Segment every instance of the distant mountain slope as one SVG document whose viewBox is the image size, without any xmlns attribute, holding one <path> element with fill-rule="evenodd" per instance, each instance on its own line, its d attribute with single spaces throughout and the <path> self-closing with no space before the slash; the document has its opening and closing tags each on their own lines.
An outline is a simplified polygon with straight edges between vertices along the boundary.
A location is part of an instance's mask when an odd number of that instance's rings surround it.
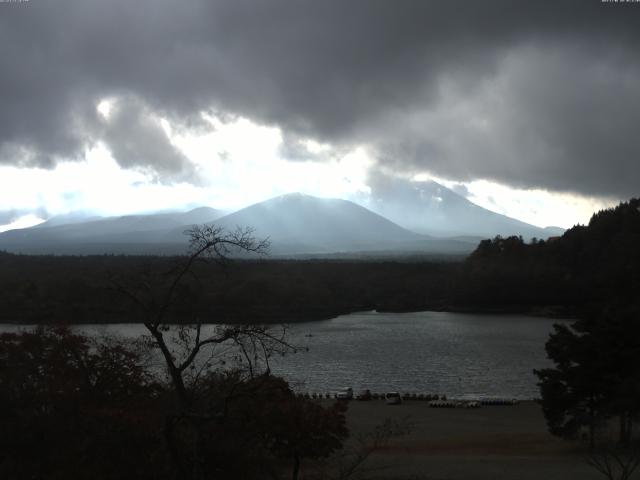
<svg viewBox="0 0 640 480">
<path fill-rule="evenodd" d="M 474 204 L 462 196 L 434 181 L 426 181 L 416 182 L 398 179 L 394 180 L 385 179 L 385 184 L 374 189 L 373 198 L 367 205 L 374 211 L 407 228 L 417 232 L 441 237 L 462 236 L 477 236 L 485 238 L 492 238 L 498 235 L 504 236 L 521 235 L 525 238 L 545 238 L 562 234 L 564 230 L 558 227 L 541 228 L 491 211 Z"/>
<path fill-rule="evenodd" d="M 186 212 L 173 212 L 150 214 L 144 214 L 102 218 L 88 218 L 71 222 L 62 222 L 55 217 L 37 226 L 41 228 L 51 226 L 63 227 L 61 231 L 72 233 L 79 232 L 84 235 L 90 236 L 104 234 L 112 234 L 142 231 L 169 229 L 178 226 L 210 222 L 218 218 L 222 215 L 221 211 L 208 207 L 199 207 Z M 85 232 L 86 228 L 91 228 L 91 232 Z"/>
<path fill-rule="evenodd" d="M 214 221 L 222 212 L 208 207 L 201 207 L 185 212 L 176 212 L 103 218 L 95 219 L 95 217 L 82 220 L 75 216 L 54 217 L 48 221 L 31 228 L 8 231 L 0 234 L 0 249 L 28 253 L 127 253 L 131 250 L 139 253 L 144 251 L 143 244 L 162 243 L 167 233 L 175 229 L 185 230 L 190 225 Z M 130 249 L 125 245 L 136 245 Z"/>
<path fill-rule="evenodd" d="M 39 224 L 34 226 L 34 228 L 45 228 L 80 223 L 91 221 L 96 221 L 104 218 L 100 216 L 94 216 L 86 214 L 82 212 L 72 212 L 66 214 L 56 215 Z"/>
<path fill-rule="evenodd" d="M 369 255 L 408 254 L 434 254 L 461 255 L 470 253 L 478 243 L 476 238 L 443 239 L 423 235 L 410 231 L 363 207 L 347 200 L 319 198 L 300 194 L 289 194 L 252 205 L 219 219 L 219 212 L 209 208 L 200 208 L 184 213 L 173 213 L 93 219 L 72 223 L 56 224 L 67 219 L 50 222 L 54 226 L 40 225 L 30 228 L 10 231 L 0 234 L 0 249 L 19 253 L 98 254 L 107 253 L 142 254 L 180 254 L 186 252 L 188 246 L 184 231 L 192 224 L 213 223 L 231 232 L 238 227 L 252 227 L 257 238 L 269 238 L 271 242 L 270 255 L 277 256 L 322 255 L 335 254 L 360 254 L 367 251 Z"/>
<path fill-rule="evenodd" d="M 175 212 L 144 215 L 136 215 L 105 219 L 94 223 L 92 227 L 99 226 L 104 229 L 105 233 L 121 233 L 170 229 L 175 227 L 212 222 L 222 215 L 221 211 L 208 207 L 201 207 L 185 212 Z"/>
<path fill-rule="evenodd" d="M 320 253 L 400 250 L 424 250 L 468 253 L 473 247 L 464 242 L 436 240 L 410 231 L 363 207 L 347 200 L 321 198 L 295 193 L 274 198 L 250 206 L 219 219 L 214 223 L 228 230 L 233 230 L 239 226 L 251 226 L 255 231 L 255 236 L 259 238 L 269 237 L 272 244 L 272 253 L 279 254 Z M 173 231 L 174 239 L 178 231 Z"/>
</svg>

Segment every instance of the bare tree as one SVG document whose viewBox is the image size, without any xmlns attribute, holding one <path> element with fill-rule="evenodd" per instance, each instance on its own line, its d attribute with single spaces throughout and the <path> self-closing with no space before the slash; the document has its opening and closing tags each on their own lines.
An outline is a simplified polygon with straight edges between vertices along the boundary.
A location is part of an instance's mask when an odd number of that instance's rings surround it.
<svg viewBox="0 0 640 480">
<path fill-rule="evenodd" d="M 171 325 L 170 312 L 184 294 L 184 288 L 188 282 L 199 282 L 195 269 L 196 263 L 212 261 L 225 269 L 233 255 L 250 254 L 265 255 L 269 246 L 269 240 L 256 240 L 250 228 L 239 228 L 230 233 L 220 227 L 205 225 L 194 227 L 184 233 L 189 237 L 189 253 L 180 264 L 158 276 L 148 269 L 136 278 L 126 281 L 112 277 L 111 281 L 115 289 L 131 301 L 150 335 L 152 344 L 160 350 L 177 402 L 176 411 L 167 415 L 164 430 L 165 437 L 180 478 L 201 478 L 203 427 L 218 415 L 223 414 L 230 396 L 234 395 L 233 388 L 220 403 L 219 408 L 203 407 L 198 403 L 196 383 L 211 366 L 216 356 L 227 358 L 232 350 L 243 362 L 245 375 L 253 377 L 260 373 L 269 372 L 269 358 L 274 354 L 282 354 L 295 349 L 285 341 L 285 329 L 259 325 L 204 325 L 196 316 L 190 324 Z M 191 448 L 187 459 L 177 439 L 186 437 L 177 433 L 186 426 L 190 429 Z"/>
<path fill-rule="evenodd" d="M 356 435 L 350 445 L 346 447 L 336 455 L 331 457 L 325 462 L 318 465 L 319 470 L 317 478 L 321 480 L 348 480 L 365 479 L 372 474 L 377 478 L 382 470 L 393 468 L 393 465 L 369 465 L 371 456 L 387 447 L 394 440 L 410 433 L 414 425 L 408 416 L 398 420 L 386 419 L 370 431 Z"/>
<path fill-rule="evenodd" d="M 609 480 L 626 480 L 630 479 L 637 468 L 640 464 L 640 447 L 637 443 L 632 442 L 628 445 L 616 445 L 602 444 L 596 446 L 589 451 L 587 458 L 587 464 L 596 470 Z"/>
<path fill-rule="evenodd" d="M 199 318 L 192 318 L 189 324 L 172 325 L 168 314 L 180 298 L 181 290 L 189 278 L 198 281 L 194 268 L 198 262 L 213 261 L 225 268 L 232 254 L 243 253 L 266 254 L 269 246 L 268 240 L 255 240 L 252 229 L 246 228 L 227 233 L 222 227 L 203 225 L 184 231 L 189 238 L 189 253 L 184 261 L 158 277 L 148 269 L 135 278 L 125 281 L 112 277 L 111 282 L 118 291 L 129 299 L 137 310 L 156 347 L 160 350 L 173 386 L 180 402 L 185 406 L 189 405 L 186 377 L 196 366 L 196 360 L 207 347 L 234 343 L 250 362 L 249 369 L 253 373 L 253 362 L 259 357 L 267 361 L 270 355 L 286 346 L 283 333 L 275 334 L 272 328 L 252 325 L 221 326 L 205 329 Z"/>
</svg>

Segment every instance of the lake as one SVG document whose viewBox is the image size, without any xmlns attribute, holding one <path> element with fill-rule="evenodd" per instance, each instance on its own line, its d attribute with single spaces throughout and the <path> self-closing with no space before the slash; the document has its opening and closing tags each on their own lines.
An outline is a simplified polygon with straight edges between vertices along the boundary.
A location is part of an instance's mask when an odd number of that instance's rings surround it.
<svg viewBox="0 0 640 480">
<path fill-rule="evenodd" d="M 544 346 L 554 322 L 563 324 L 562 320 L 506 314 L 496 315 L 437 312 L 389 313 L 361 312 L 337 317 L 331 320 L 296 323 L 287 327 L 290 342 L 309 350 L 272 360 L 272 371 L 290 381 L 295 389 L 302 392 L 332 392 L 341 387 L 351 386 L 356 390 L 367 388 L 375 392 L 392 391 L 441 394 L 457 398 L 482 398 L 493 397 L 527 399 L 540 397 L 532 369 L 552 365 L 546 358 Z M 133 337 L 144 333 L 144 327 L 133 324 L 87 325 L 76 328 L 87 333 L 107 333 Z M 0 329 L 5 331 L 20 328 L 4 324 Z"/>
</svg>

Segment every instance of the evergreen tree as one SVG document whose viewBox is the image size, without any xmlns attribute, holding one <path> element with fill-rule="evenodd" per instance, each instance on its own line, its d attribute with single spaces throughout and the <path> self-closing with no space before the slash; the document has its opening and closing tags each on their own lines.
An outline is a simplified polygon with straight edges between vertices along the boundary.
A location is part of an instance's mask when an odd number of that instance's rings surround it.
<svg viewBox="0 0 640 480">
<path fill-rule="evenodd" d="M 622 309 L 610 307 L 599 314 L 575 322 L 571 327 L 556 325 L 546 345 L 548 357 L 555 363 L 556 367 L 534 371 L 540 380 L 543 410 L 550 432 L 564 438 L 575 438 L 583 427 L 588 427 L 590 444 L 594 445 L 597 426 L 616 416 L 620 419 L 619 439 L 621 444 L 628 444 L 631 439 L 633 420 L 640 411 L 640 325 L 637 319 L 637 312 L 629 308 Z"/>
</svg>

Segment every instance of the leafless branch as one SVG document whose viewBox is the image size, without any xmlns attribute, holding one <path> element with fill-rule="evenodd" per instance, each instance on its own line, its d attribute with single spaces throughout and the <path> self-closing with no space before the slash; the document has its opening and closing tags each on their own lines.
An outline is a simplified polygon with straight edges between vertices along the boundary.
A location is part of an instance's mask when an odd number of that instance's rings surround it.
<svg viewBox="0 0 640 480">
<path fill-rule="evenodd" d="M 586 463 L 604 476 L 609 480 L 629 480 L 640 464 L 640 445 L 634 444 L 626 447 L 620 446 L 601 445 L 597 446 L 589 452 Z"/>
<path fill-rule="evenodd" d="M 373 471 L 378 475 L 380 471 L 390 467 L 377 465 L 373 467 L 368 467 L 367 463 L 371 455 L 390 444 L 393 440 L 409 433 L 413 426 L 408 416 L 400 420 L 387 419 L 381 424 L 375 427 L 372 431 L 356 436 L 352 445 L 346 448 L 336 457 L 329 458 L 326 465 L 320 465 L 320 479 L 343 480 L 361 478 L 366 478 L 367 472 Z"/>
</svg>

